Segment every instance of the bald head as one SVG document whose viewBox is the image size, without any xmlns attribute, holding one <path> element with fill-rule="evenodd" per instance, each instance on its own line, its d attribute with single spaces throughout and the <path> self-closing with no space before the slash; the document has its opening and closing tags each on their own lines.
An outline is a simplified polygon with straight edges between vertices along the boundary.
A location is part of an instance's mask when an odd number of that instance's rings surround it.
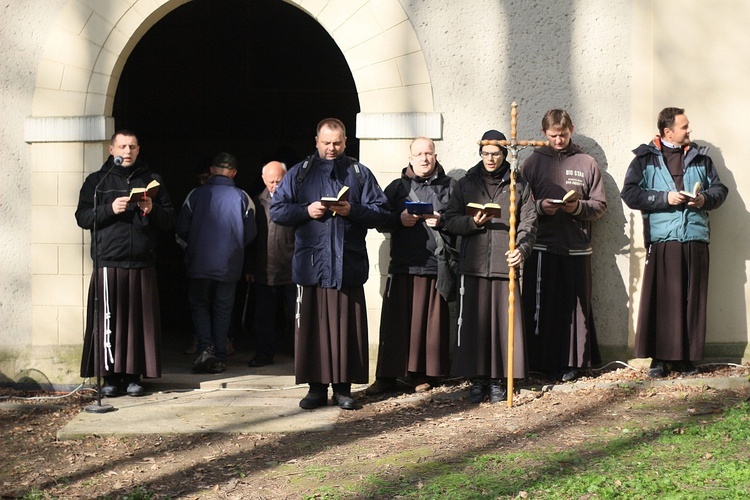
<svg viewBox="0 0 750 500">
<path fill-rule="evenodd" d="M 263 166 L 262 171 L 262 179 L 266 187 L 271 194 L 273 194 L 286 173 L 287 169 L 284 163 L 276 161 L 272 161 Z"/>
<path fill-rule="evenodd" d="M 435 144 L 431 139 L 424 137 L 418 137 L 411 142 L 410 149 L 410 155 L 409 159 L 412 169 L 417 176 L 424 178 L 428 178 L 434 174 L 436 168 L 437 156 L 435 152 Z"/>
</svg>

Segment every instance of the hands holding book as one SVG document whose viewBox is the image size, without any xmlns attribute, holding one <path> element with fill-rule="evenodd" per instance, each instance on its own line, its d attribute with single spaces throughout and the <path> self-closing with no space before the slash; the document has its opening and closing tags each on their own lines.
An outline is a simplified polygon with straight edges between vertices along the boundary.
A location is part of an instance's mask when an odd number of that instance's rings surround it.
<svg viewBox="0 0 750 500">
<path fill-rule="evenodd" d="M 336 196 L 324 196 L 317 202 L 315 202 L 308 206 L 308 212 L 312 218 L 320 218 L 324 215 L 326 210 L 331 210 L 334 216 L 337 215 L 346 216 L 350 213 L 351 207 L 348 201 L 349 197 L 349 186 L 343 186 L 337 194 Z"/>
<path fill-rule="evenodd" d="M 319 219 L 323 217 L 328 210 L 332 211 L 334 215 L 348 216 L 351 210 L 351 204 L 347 201 L 332 202 L 316 201 L 308 205 L 307 209 L 309 216 L 314 219 Z"/>
<path fill-rule="evenodd" d="M 467 203 L 466 208 L 466 214 L 472 216 L 476 225 L 478 226 L 482 226 L 494 217 L 500 217 L 502 211 L 501 206 L 495 203 L 487 203 L 483 204 L 475 203 Z"/>
<path fill-rule="evenodd" d="M 426 202 L 418 202 L 406 201 L 406 207 L 402 212 L 400 217 L 402 224 L 406 227 L 413 227 L 420 219 L 424 219 L 428 227 L 438 227 L 441 217 L 439 213 L 434 211 L 432 203 Z"/>
<path fill-rule="evenodd" d="M 123 196 L 115 199 L 112 203 L 112 209 L 115 215 L 125 212 L 130 204 L 132 203 L 131 196 Z M 145 195 L 140 197 L 136 204 L 141 211 L 145 216 L 153 210 L 153 199 L 150 197 Z"/>
<path fill-rule="evenodd" d="M 560 209 L 568 213 L 573 213 L 577 210 L 580 199 L 580 194 L 574 190 L 569 190 L 561 199 L 555 199 L 549 198 L 542 200 L 541 206 L 544 213 L 548 215 L 553 215 Z"/>
<path fill-rule="evenodd" d="M 668 203 L 671 205 L 680 205 L 686 203 L 690 207 L 701 208 L 705 202 L 705 196 L 700 192 L 702 187 L 700 182 L 696 182 L 691 193 L 691 191 L 682 190 L 677 192 L 668 192 Z"/>
</svg>

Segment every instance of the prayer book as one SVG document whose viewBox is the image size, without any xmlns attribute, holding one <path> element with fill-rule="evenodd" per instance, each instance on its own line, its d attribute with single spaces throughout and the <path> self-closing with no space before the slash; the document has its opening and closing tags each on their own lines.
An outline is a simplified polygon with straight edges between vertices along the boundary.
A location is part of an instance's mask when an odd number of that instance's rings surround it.
<svg viewBox="0 0 750 500">
<path fill-rule="evenodd" d="M 500 217 L 501 213 L 501 207 L 496 203 L 487 203 L 483 205 L 476 203 L 468 203 L 466 207 L 466 214 L 472 216 L 472 217 L 478 213 L 483 212 L 489 215 L 494 218 L 496 217 Z"/>
<path fill-rule="evenodd" d="M 140 187 L 132 188 L 130 192 L 130 197 L 129 202 L 138 202 L 146 196 L 151 198 L 155 196 L 158 192 L 160 186 L 159 181 L 153 180 L 145 187 Z"/>
<path fill-rule="evenodd" d="M 691 192 L 683 190 L 679 191 L 679 193 L 684 195 L 691 199 L 692 199 L 696 198 L 699 193 L 701 189 L 701 184 L 700 182 L 696 182 L 693 188 L 693 191 Z"/>
<path fill-rule="evenodd" d="M 433 204 L 429 202 L 422 202 L 406 201 L 406 207 L 407 213 L 417 215 L 433 215 L 434 212 L 433 208 Z"/>
<path fill-rule="evenodd" d="M 324 206 L 328 207 L 339 202 L 344 201 L 348 201 L 349 195 L 349 186 L 343 186 L 336 196 L 327 196 L 321 197 L 320 201 Z"/>
<path fill-rule="evenodd" d="M 570 190 L 564 195 L 562 199 L 555 199 L 549 200 L 553 203 L 558 204 L 564 204 L 570 202 L 574 202 L 579 200 L 580 196 L 578 192 L 574 190 Z"/>
</svg>

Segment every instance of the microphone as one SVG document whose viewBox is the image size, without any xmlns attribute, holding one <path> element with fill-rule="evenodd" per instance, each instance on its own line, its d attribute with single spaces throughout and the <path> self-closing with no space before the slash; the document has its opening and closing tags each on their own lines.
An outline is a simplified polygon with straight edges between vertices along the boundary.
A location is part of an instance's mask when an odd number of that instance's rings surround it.
<svg viewBox="0 0 750 500">
<path fill-rule="evenodd" d="M 115 166 L 121 166 L 124 160 L 123 157 L 119 156 L 115 156 L 113 161 Z"/>
</svg>

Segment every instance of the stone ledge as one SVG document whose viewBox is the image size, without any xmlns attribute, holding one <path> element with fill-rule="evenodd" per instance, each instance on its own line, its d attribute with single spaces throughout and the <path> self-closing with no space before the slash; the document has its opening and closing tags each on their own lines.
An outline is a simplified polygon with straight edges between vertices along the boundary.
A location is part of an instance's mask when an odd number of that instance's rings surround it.
<svg viewBox="0 0 750 500">
<path fill-rule="evenodd" d="M 50 117 L 30 117 L 26 119 L 24 130 L 24 141 L 28 143 L 59 142 L 99 142 L 109 140 L 114 131 L 114 117 L 98 115 L 94 116 Z"/>
<path fill-rule="evenodd" d="M 431 112 L 433 113 L 361 113 L 357 114 L 356 124 L 357 138 L 362 139 L 411 139 L 422 136 L 434 139 L 442 139 L 442 113 Z"/>
</svg>

